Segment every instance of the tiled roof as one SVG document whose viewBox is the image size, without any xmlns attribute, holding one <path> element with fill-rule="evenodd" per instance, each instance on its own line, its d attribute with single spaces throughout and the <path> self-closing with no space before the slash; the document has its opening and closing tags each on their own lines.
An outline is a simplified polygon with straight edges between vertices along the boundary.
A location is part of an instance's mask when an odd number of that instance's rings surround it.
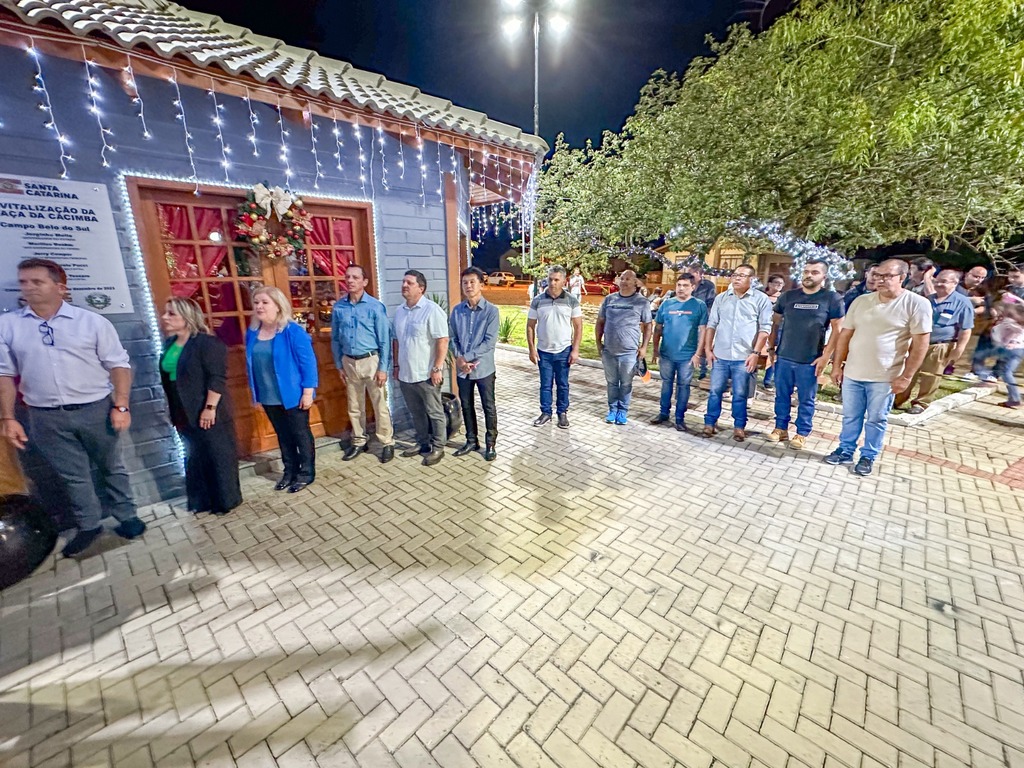
<svg viewBox="0 0 1024 768">
<path fill-rule="evenodd" d="M 387 80 L 384 76 L 355 68 L 350 64 L 321 56 L 314 51 L 290 46 L 277 39 L 258 35 L 245 28 L 226 23 L 218 17 L 189 10 L 167 0 L 121 0 L 113 4 L 94 0 L 0 0 L 1 5 L 32 25 L 54 19 L 75 34 L 83 37 L 95 33 L 107 36 L 128 50 L 144 46 L 169 59 L 179 54 L 204 67 L 216 65 L 231 73 L 248 75 L 261 82 L 275 81 L 285 86 L 385 114 L 405 118 L 427 126 L 462 134 L 482 141 L 536 153 L 548 151 L 545 141 L 516 127 L 489 119 L 486 114 L 456 106 L 449 100 L 424 94 L 417 88 Z"/>
</svg>

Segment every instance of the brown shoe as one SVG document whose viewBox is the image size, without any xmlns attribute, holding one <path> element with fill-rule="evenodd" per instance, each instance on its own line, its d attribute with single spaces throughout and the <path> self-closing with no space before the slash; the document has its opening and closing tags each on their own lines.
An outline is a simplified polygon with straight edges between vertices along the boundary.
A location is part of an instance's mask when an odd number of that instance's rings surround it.
<svg viewBox="0 0 1024 768">
<path fill-rule="evenodd" d="M 702 436 L 710 438 L 714 436 L 717 432 L 716 426 L 710 425 L 704 425 L 702 432 Z"/>
<path fill-rule="evenodd" d="M 802 435 L 797 434 L 792 437 L 790 441 L 790 447 L 795 450 L 802 450 L 805 445 L 806 437 Z"/>
<path fill-rule="evenodd" d="M 788 430 L 775 428 L 772 432 L 767 435 L 765 439 L 769 442 L 775 443 L 780 442 L 785 442 L 790 440 Z"/>
<path fill-rule="evenodd" d="M 745 429 L 737 428 L 733 430 L 733 435 L 732 439 L 737 442 L 741 442 L 745 441 L 746 437 Z"/>
</svg>

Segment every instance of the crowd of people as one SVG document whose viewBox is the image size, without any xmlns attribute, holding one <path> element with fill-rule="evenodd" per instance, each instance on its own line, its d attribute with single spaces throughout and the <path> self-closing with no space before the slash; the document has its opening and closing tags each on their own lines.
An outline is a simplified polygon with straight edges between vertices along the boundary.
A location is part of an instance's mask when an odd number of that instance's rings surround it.
<svg viewBox="0 0 1024 768">
<path fill-rule="evenodd" d="M 767 361 L 765 383 L 774 393 L 774 429 L 765 439 L 801 450 L 812 430 L 819 383 L 827 371 L 842 391 L 843 421 L 839 444 L 823 461 L 868 476 L 880 453 L 893 403 L 926 409 L 941 376 L 964 355 L 972 333 L 984 326 L 973 361 L 974 376 L 987 381 L 998 375 L 1008 384 L 1007 408 L 1021 405 L 1013 374 L 1024 356 L 1024 269 L 1014 268 L 1002 293 L 986 289 L 988 271 L 977 267 L 966 273 L 893 259 L 868 267 L 863 280 L 844 295 L 827 287 L 828 264 L 808 260 L 797 286 L 788 290 L 781 275 L 756 290 L 754 267 L 740 264 L 723 294 L 698 269 L 678 275 L 674 289 L 646 298 L 632 269 L 618 276 L 619 290 L 603 298 L 594 335 L 606 378 L 608 424 L 628 424 L 634 376 L 645 371 L 648 348 L 662 378 L 659 411 L 649 422 L 690 431 L 685 419 L 693 377 L 710 375 L 709 395 L 700 436 L 716 436 L 727 391 L 731 393 L 732 440 L 747 441 L 747 407 L 763 357 Z M 68 558 L 84 552 L 102 532 L 101 519 L 114 516 L 116 534 L 131 540 L 146 531 L 133 502 L 119 436 L 130 427 L 131 367 L 127 353 L 108 319 L 66 302 L 67 276 L 58 263 L 30 258 L 17 266 L 24 307 L 0 316 L 0 432 L 19 449 L 31 439 L 69 489 L 77 531 L 62 550 Z M 461 272 L 462 301 L 448 314 L 426 296 L 427 278 L 417 270 L 407 270 L 400 289 L 404 301 L 391 313 L 369 292 L 365 269 L 352 263 L 345 271 L 346 294 L 335 303 L 330 322 L 334 362 L 346 392 L 352 437 L 341 458 L 348 463 L 368 450 L 367 420 L 372 413 L 382 464 L 394 460 L 395 440 L 386 384 L 396 380 L 414 426 L 415 444 L 401 454 L 431 466 L 443 460 L 449 436 L 441 389 L 447 365 L 455 374 L 465 433 L 457 458 L 480 452 L 486 462 L 496 459 L 498 427 L 495 387 L 499 310 L 483 296 L 486 275 L 474 266 Z M 233 407 L 227 389 L 227 348 L 210 330 L 197 303 L 177 296 L 166 303 L 161 318 L 166 343 L 158 364 L 171 422 L 186 446 L 186 499 L 190 511 L 226 514 L 241 503 Z M 296 494 L 315 481 L 315 448 L 309 413 L 317 393 L 318 368 L 309 333 L 293 320 L 289 299 L 276 287 L 259 287 L 252 295 L 253 318 L 244 343 L 251 400 L 262 408 L 278 439 L 284 470 L 274 489 Z M 542 289 L 530 302 L 526 332 L 530 361 L 538 367 L 540 414 L 532 424 L 570 428 L 570 368 L 579 360 L 583 329 L 580 275 L 552 265 Z M 19 393 L 25 407 L 27 431 L 15 410 Z M 478 394 L 484 416 L 482 443 L 475 400 Z"/>
</svg>

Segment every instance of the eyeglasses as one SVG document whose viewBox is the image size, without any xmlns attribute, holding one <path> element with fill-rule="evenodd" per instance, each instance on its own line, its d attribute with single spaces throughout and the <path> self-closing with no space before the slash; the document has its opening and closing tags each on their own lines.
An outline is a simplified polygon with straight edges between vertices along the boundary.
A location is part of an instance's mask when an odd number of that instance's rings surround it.
<svg viewBox="0 0 1024 768">
<path fill-rule="evenodd" d="M 884 273 L 872 272 L 872 278 L 880 280 L 885 280 L 898 278 L 902 278 L 904 276 L 900 273 L 890 273 L 888 274 Z"/>
<path fill-rule="evenodd" d="M 47 321 L 43 321 L 39 326 L 39 330 L 42 335 L 42 341 L 45 346 L 54 346 L 55 343 L 54 338 L 54 329 L 49 325 Z"/>
</svg>

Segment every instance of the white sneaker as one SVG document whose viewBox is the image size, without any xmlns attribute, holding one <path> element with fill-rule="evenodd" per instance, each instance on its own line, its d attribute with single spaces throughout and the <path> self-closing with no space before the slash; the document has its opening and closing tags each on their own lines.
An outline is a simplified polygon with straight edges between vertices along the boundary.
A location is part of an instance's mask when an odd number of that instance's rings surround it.
<svg viewBox="0 0 1024 768">
<path fill-rule="evenodd" d="M 963 374 L 961 378 L 967 381 L 975 381 L 979 379 L 979 377 L 972 370 Z"/>
</svg>

